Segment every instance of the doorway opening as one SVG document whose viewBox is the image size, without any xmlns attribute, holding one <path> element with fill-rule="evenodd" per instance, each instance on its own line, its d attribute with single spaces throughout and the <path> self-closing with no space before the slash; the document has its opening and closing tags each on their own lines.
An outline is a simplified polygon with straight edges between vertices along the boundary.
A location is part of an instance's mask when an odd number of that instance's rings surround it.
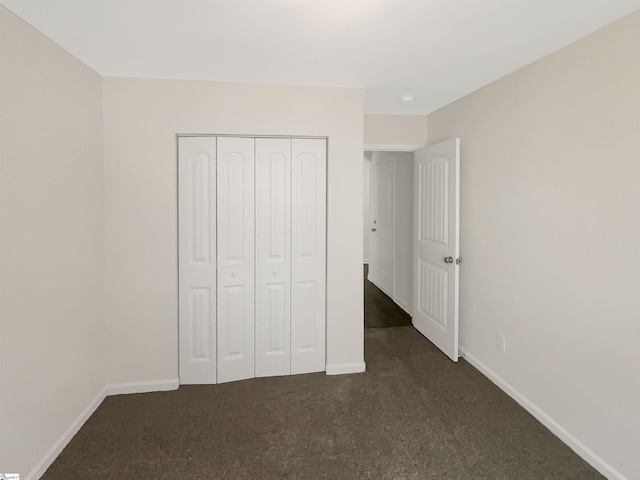
<svg viewBox="0 0 640 480">
<path fill-rule="evenodd" d="M 364 250 L 364 292 L 365 328 L 381 328 L 411 325 L 412 286 L 412 274 L 413 184 L 413 170 L 414 156 L 413 151 L 365 151 L 363 171 L 364 177 L 364 228 L 363 232 Z"/>
<path fill-rule="evenodd" d="M 364 232 L 365 251 L 369 261 L 368 279 L 383 292 L 399 307 L 411 316 L 411 324 L 454 362 L 458 361 L 459 285 L 459 267 L 462 260 L 459 247 L 460 206 L 460 138 L 455 138 L 421 148 L 396 149 L 392 148 L 365 149 L 364 162 L 364 183 L 369 185 L 369 195 L 364 198 L 365 209 Z M 365 299 L 365 324 L 376 310 L 369 308 Z"/>
</svg>

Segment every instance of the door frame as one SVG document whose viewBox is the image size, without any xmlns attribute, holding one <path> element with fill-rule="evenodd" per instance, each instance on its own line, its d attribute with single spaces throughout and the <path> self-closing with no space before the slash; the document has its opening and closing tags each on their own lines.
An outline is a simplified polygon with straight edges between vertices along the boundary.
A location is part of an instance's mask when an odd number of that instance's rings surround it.
<svg viewBox="0 0 640 480">
<path fill-rule="evenodd" d="M 397 152 L 412 153 L 421 148 L 425 147 L 427 144 L 364 144 L 363 152 Z M 372 200 L 374 188 L 374 167 L 373 160 L 370 171 L 369 186 L 369 198 L 371 210 L 371 214 L 373 215 L 373 205 Z M 369 269 L 367 277 L 367 280 L 375 284 L 373 281 L 372 270 L 373 256 L 373 238 L 370 241 L 370 250 Z M 407 311 L 407 306 L 400 305 L 396 302 L 402 309 L 412 316 L 411 307 Z M 395 290 L 390 297 L 395 303 Z M 394 217 L 394 245 L 395 243 L 395 215 Z M 393 262 L 395 271 L 395 248 Z M 369 228 L 372 228 L 371 223 L 371 218 Z M 395 281 L 394 283 L 394 291 L 395 289 Z"/>
<path fill-rule="evenodd" d="M 364 151 L 377 152 L 413 152 L 416 150 L 425 146 L 424 144 L 364 144 Z"/>
</svg>

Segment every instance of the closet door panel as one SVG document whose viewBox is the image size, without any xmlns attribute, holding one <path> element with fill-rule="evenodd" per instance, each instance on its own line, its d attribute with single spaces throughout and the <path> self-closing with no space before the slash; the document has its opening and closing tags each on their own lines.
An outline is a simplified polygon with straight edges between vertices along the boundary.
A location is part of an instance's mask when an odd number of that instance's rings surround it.
<svg viewBox="0 0 640 480">
<path fill-rule="evenodd" d="M 215 217 L 216 207 L 216 137 L 180 137 L 179 141 L 178 171 L 179 185 L 179 336 L 180 384 L 205 384 L 216 383 L 216 223 Z"/>
<path fill-rule="evenodd" d="M 291 373 L 290 360 L 290 348 L 291 228 L 291 140 L 259 138 L 256 142 L 256 334 L 256 376 L 260 377 L 264 376 L 287 375 Z"/>
<path fill-rule="evenodd" d="M 254 138 L 217 137 L 217 213 L 218 235 L 217 239 L 218 285 L 217 344 L 218 356 L 218 383 L 254 377 L 254 330 L 255 326 L 254 297 L 255 268 L 254 245 Z"/>
<path fill-rule="evenodd" d="M 325 324 L 326 266 L 326 139 L 292 139 L 292 233 L 291 248 L 292 252 L 291 303 L 291 374 L 325 371 L 325 343 L 326 329 Z"/>
</svg>

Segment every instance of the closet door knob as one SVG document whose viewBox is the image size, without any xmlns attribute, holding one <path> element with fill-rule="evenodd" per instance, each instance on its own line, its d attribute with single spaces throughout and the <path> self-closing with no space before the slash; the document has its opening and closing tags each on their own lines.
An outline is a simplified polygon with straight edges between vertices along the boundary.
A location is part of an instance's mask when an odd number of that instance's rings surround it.
<svg viewBox="0 0 640 480">
<path fill-rule="evenodd" d="M 273 270 L 272 273 L 273 275 L 277 275 L 277 271 L 275 270 Z"/>
<path fill-rule="evenodd" d="M 232 272 L 231 275 L 232 278 L 235 278 L 236 277 L 236 273 L 234 272 Z"/>
</svg>

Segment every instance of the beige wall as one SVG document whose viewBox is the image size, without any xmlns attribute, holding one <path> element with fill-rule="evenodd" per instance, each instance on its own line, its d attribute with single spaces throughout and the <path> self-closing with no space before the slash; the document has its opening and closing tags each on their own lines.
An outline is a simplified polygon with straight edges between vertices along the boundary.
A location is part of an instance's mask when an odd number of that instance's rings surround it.
<svg viewBox="0 0 640 480">
<path fill-rule="evenodd" d="M 392 144 L 425 145 L 427 142 L 427 117 L 414 115 L 398 115 L 368 114 L 364 116 L 364 145 L 379 144 Z"/>
<path fill-rule="evenodd" d="M 412 308 L 413 288 L 413 272 L 412 268 L 413 260 L 413 188 L 414 156 L 413 152 L 393 152 L 395 173 L 395 200 L 394 205 L 395 209 L 394 216 L 395 227 L 394 238 L 394 277 L 393 300 L 406 311 L 410 312 Z M 376 155 L 385 155 L 382 151 Z"/>
<path fill-rule="evenodd" d="M 370 260 L 372 234 L 371 230 L 372 226 L 371 207 L 370 191 L 371 189 L 371 176 L 372 156 L 372 152 L 364 152 L 363 161 L 363 200 L 364 204 L 363 213 L 363 252 L 364 262 L 369 262 Z"/>
<path fill-rule="evenodd" d="M 103 311 L 103 190 L 101 77 L 0 6 L 0 337 L 1 341 L 0 378 L 0 472 L 19 472 L 23 479 L 104 387 L 101 343 Z"/>
<path fill-rule="evenodd" d="M 635 13 L 428 116 L 429 143 L 460 136 L 462 141 L 461 278 L 460 336 L 462 348 L 506 381 L 600 457 L 629 479 L 640 477 L 640 350 L 637 345 L 640 333 L 640 127 L 640 13 Z M 506 355 L 495 349 L 496 332 L 506 335 Z"/>
<path fill-rule="evenodd" d="M 105 78 L 104 83 L 104 124 L 106 180 L 106 280 L 108 341 L 110 356 L 109 379 L 112 383 L 176 378 L 178 374 L 177 337 L 177 248 L 176 133 L 328 136 L 327 359 L 329 365 L 363 368 L 362 240 L 363 156 L 362 91 L 354 89 L 291 87 L 206 82 Z"/>
</svg>

